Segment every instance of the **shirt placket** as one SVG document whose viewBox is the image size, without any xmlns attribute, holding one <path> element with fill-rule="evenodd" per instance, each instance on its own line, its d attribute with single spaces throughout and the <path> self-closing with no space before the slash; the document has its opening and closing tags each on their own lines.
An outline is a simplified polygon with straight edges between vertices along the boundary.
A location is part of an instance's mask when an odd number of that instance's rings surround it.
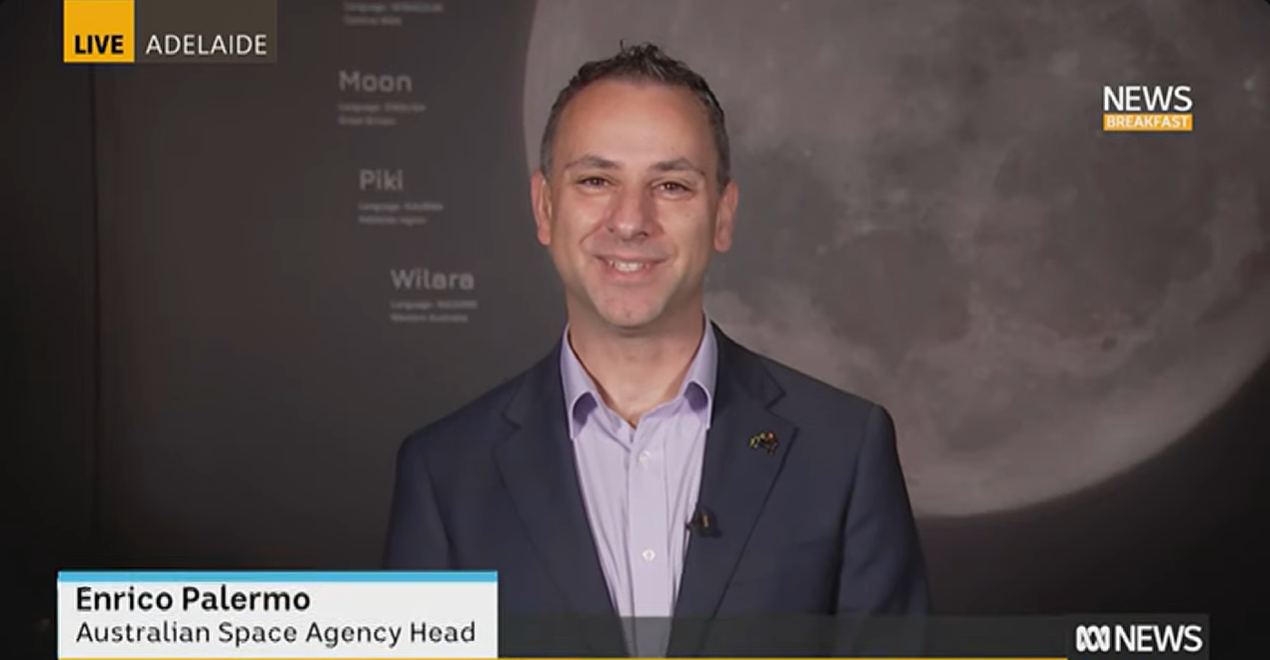
<svg viewBox="0 0 1270 660">
<path fill-rule="evenodd" d="M 662 629 L 666 623 L 665 617 L 671 611 L 673 595 L 672 565 L 670 561 L 666 452 L 665 440 L 659 430 L 660 420 L 645 418 L 637 429 L 632 429 L 631 459 L 628 464 L 629 554 L 634 595 L 634 616 L 642 618 L 636 627 L 634 639 L 636 655 L 663 655 L 656 648 L 664 643 Z"/>
</svg>

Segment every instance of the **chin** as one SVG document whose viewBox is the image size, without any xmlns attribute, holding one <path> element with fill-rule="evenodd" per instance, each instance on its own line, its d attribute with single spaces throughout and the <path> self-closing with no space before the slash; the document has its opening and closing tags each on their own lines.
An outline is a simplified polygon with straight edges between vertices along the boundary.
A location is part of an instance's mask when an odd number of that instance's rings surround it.
<svg viewBox="0 0 1270 660">
<path fill-rule="evenodd" d="M 606 313 L 601 316 L 610 326 L 623 329 L 632 330 L 643 328 L 649 326 L 659 318 L 654 314 L 626 314 L 618 313 L 616 314 Z"/>
<path fill-rule="evenodd" d="M 624 329 L 638 329 L 651 325 L 662 317 L 664 309 L 663 305 L 623 305 L 619 306 L 603 307 L 597 308 L 602 319 L 611 326 Z"/>
</svg>

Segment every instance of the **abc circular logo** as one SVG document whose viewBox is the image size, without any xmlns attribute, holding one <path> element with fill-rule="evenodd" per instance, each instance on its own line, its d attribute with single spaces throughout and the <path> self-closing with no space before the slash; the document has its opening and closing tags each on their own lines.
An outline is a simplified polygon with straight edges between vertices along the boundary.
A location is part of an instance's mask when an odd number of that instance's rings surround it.
<svg viewBox="0 0 1270 660">
<path fill-rule="evenodd" d="M 1105 653 L 1111 650 L 1111 627 L 1107 625 L 1083 625 L 1077 627 L 1075 633 L 1075 647 L 1078 652 L 1087 653 Z"/>
<path fill-rule="evenodd" d="M 1203 626 L 1193 623 L 1116 623 L 1112 624 L 1084 624 L 1075 627 L 1075 651 L 1084 654 L 1130 653 L 1141 654 L 1151 653 L 1160 654 L 1199 654 L 1204 648 Z"/>
</svg>

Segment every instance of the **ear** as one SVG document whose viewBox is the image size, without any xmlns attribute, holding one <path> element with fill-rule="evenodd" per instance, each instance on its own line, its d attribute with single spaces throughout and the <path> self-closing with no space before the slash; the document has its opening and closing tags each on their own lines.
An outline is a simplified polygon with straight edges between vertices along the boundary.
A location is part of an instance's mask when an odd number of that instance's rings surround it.
<svg viewBox="0 0 1270 660">
<path fill-rule="evenodd" d="M 734 180 L 728 182 L 720 198 L 715 219 L 714 246 L 717 252 L 727 252 L 732 245 L 739 191 Z"/>
<path fill-rule="evenodd" d="M 550 190 L 550 185 L 540 168 L 534 171 L 531 178 L 531 198 L 537 238 L 542 245 L 546 246 L 550 245 L 552 234 L 552 208 Z"/>
</svg>

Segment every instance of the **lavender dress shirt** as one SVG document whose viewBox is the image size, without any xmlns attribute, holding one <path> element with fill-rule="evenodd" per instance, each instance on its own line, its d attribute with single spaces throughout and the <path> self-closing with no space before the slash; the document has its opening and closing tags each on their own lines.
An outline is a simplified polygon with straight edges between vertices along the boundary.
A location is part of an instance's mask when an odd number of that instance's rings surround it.
<svg viewBox="0 0 1270 660">
<path fill-rule="evenodd" d="M 622 617 L 670 617 L 673 612 L 688 544 L 687 526 L 697 505 L 706 435 L 710 422 L 717 367 L 717 342 L 707 318 L 702 339 L 676 396 L 643 416 L 634 428 L 604 403 L 596 386 L 569 344 L 567 327 L 562 342 L 561 371 L 570 437 L 573 443 L 582 492 L 599 559 L 616 612 Z M 649 630 L 658 626 L 645 626 L 627 639 L 634 656 L 662 656 L 669 629 Z"/>
</svg>

